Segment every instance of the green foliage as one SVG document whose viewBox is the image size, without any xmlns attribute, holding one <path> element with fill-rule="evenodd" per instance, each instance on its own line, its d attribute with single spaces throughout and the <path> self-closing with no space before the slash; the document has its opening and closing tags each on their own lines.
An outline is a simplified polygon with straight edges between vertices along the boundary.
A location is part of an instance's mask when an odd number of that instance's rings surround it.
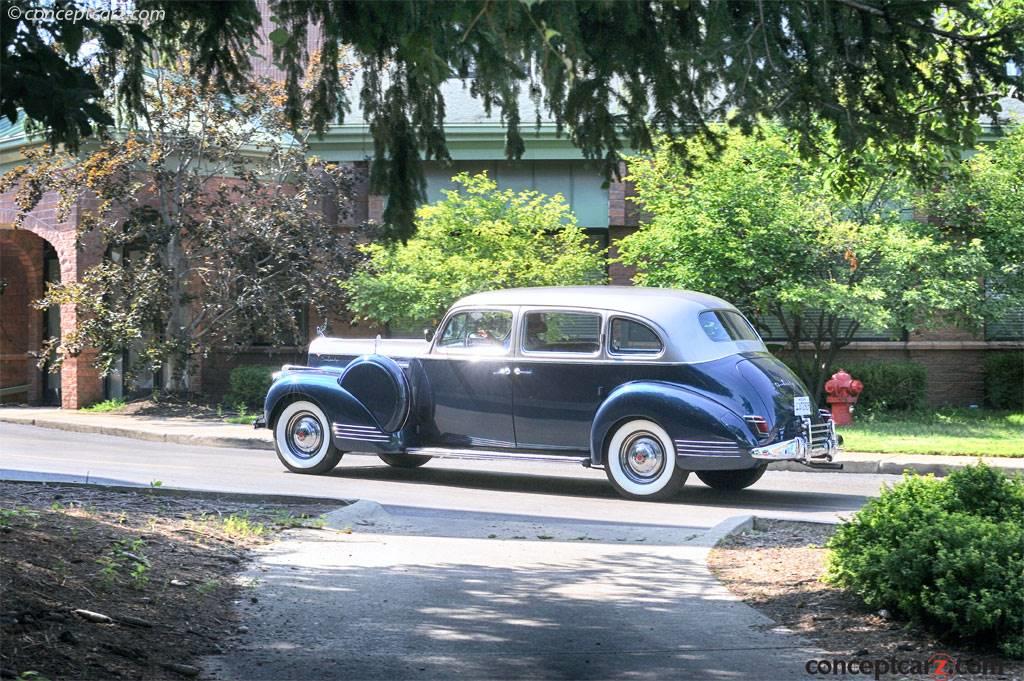
<svg viewBox="0 0 1024 681">
<path fill-rule="evenodd" d="M 817 116 L 847 151 L 884 141 L 895 143 L 911 163 L 926 143 L 971 146 L 980 116 L 995 113 L 997 98 L 1022 81 L 1004 68 L 1009 61 L 1024 63 L 1020 38 L 1024 22 L 1019 3 L 968 0 L 769 2 L 741 0 L 537 2 L 533 1 L 397 2 L 332 3 L 319 0 L 275 0 L 270 3 L 274 60 L 287 74 L 285 109 L 295 128 L 323 131 L 348 113 L 368 122 L 373 144 L 375 190 L 389 197 L 385 215 L 390 234 L 405 239 L 411 235 L 416 202 L 424 196 L 421 158 L 447 160 L 443 89 L 455 77 L 506 125 L 505 153 L 510 159 L 523 156 L 527 138 L 521 133 L 523 101 L 529 95 L 589 158 L 604 160 L 606 171 L 616 169 L 622 147 L 647 148 L 654 132 L 697 134 L 711 141 L 718 135 L 705 123 L 733 112 L 737 126 L 749 130 L 761 113 L 772 112 L 803 137 L 801 148 L 810 154 L 818 146 Z M 109 124 L 114 103 L 104 105 L 99 89 L 109 83 L 129 121 L 144 108 L 140 97 L 145 70 L 183 52 L 194 53 L 192 71 L 222 90 L 240 91 L 262 23 L 254 0 L 212 3 L 143 0 L 133 4 L 137 9 L 165 11 L 151 23 L 32 21 L 3 14 L 0 47 L 4 60 L 0 113 L 13 119 L 19 107 L 41 123 L 51 141 L 75 143 L 96 124 Z M 359 64 L 363 74 L 356 113 L 343 71 L 346 59 Z M 19 0 L 20 9 L 53 8 L 49 0 Z M 310 88 L 302 88 L 310 61 L 321 63 Z M 308 34 L 317 25 L 319 50 L 310 54 Z M 72 8 L 90 3 L 70 1 L 60 4 Z"/>
<path fill-rule="evenodd" d="M 244 365 L 232 369 L 229 375 L 229 390 L 225 397 L 225 402 L 230 405 L 240 405 L 244 409 L 250 408 L 261 409 L 265 398 L 272 383 L 272 375 L 276 368 L 254 365 Z"/>
<path fill-rule="evenodd" d="M 1019 352 L 994 353 L 985 357 L 984 368 L 985 399 L 988 406 L 998 409 L 1024 409 L 1024 353 Z"/>
<path fill-rule="evenodd" d="M 500 190 L 485 174 L 473 175 L 461 174 L 453 178 L 457 189 L 445 192 L 445 199 L 418 209 L 418 234 L 405 244 L 370 244 L 362 248 L 369 259 L 344 285 L 350 296 L 352 309 L 362 317 L 391 325 L 427 320 L 436 324 L 453 301 L 474 292 L 522 286 L 564 285 L 602 282 L 605 278 L 603 252 L 576 224 L 575 219 L 562 195 L 549 196 L 533 191 Z"/>
<path fill-rule="evenodd" d="M 37 305 L 74 305 L 80 314 L 76 327 L 46 341 L 40 361 L 55 370 L 63 358 L 90 346 L 97 348 L 97 364 L 104 374 L 114 370 L 127 354 L 133 361 L 123 368 L 129 384 L 138 374 L 163 371 L 165 387 L 172 392 L 185 392 L 195 361 L 215 347 L 250 344 L 256 337 L 272 345 L 300 342 L 305 331 L 296 312 L 308 305 L 322 316 L 338 305 L 341 291 L 333 282 L 348 275 L 355 261 L 354 234 L 341 235 L 329 215 L 345 216 L 349 206 L 350 171 L 309 156 L 304 138 L 291 135 L 281 113 L 282 85 L 269 80 L 253 81 L 245 96 L 228 99 L 184 75 L 190 64 L 180 59 L 148 77 L 140 98 L 148 120 L 144 131 L 105 139 L 80 157 L 38 149 L 25 151 L 31 162 L 17 166 L 0 179 L 0 192 L 14 190 L 20 223 L 50 190 L 58 195 L 58 219 L 67 219 L 74 209 L 82 236 L 97 241 L 106 257 L 75 280 L 51 285 Z M 96 196 L 87 208 L 78 201 L 84 193 Z"/>
<path fill-rule="evenodd" d="M 126 401 L 120 398 L 115 398 L 94 403 L 81 409 L 80 411 L 94 413 L 106 413 L 115 412 L 126 406 Z"/>
<path fill-rule="evenodd" d="M 716 157 L 698 144 L 661 139 L 653 156 L 634 159 L 629 169 L 636 186 L 638 203 L 651 217 L 650 222 L 618 243 L 622 262 L 637 268 L 637 284 L 695 289 L 723 297 L 755 319 L 774 317 L 786 331 L 789 350 L 799 374 L 814 394 L 819 394 L 840 348 L 849 343 L 860 326 L 880 331 L 892 328 L 913 328 L 941 317 L 942 313 L 966 310 L 978 299 L 977 273 L 987 266 L 981 243 L 955 244 L 945 242 L 930 224 L 902 220 L 898 207 L 908 196 L 907 179 L 866 153 L 857 196 L 838 191 L 830 180 L 836 164 L 802 160 L 798 136 L 766 122 L 753 137 L 730 132 L 725 150 Z M 675 148 L 685 144 L 696 168 L 681 162 Z M 811 353 L 795 352 L 800 341 L 810 341 Z"/>
<path fill-rule="evenodd" d="M 222 526 L 223 530 L 227 535 L 242 538 L 258 538 L 265 534 L 267 529 L 263 523 L 251 521 L 247 513 L 241 514 L 232 514 L 223 520 Z"/>
<path fill-rule="evenodd" d="M 850 363 L 840 362 L 842 368 L 864 384 L 864 389 L 860 395 L 856 407 L 857 415 L 891 411 L 912 411 L 922 408 L 925 402 L 927 374 L 924 365 L 914 362 L 886 361 Z"/>
<path fill-rule="evenodd" d="M 949 240 L 965 244 L 977 241 L 983 242 L 990 266 L 976 273 L 986 278 L 988 295 L 973 311 L 975 318 L 998 319 L 1005 309 L 1024 307 L 1024 186 L 1024 127 L 1018 126 L 993 144 L 982 148 L 966 162 L 951 171 L 937 191 L 923 193 L 921 197 L 922 207 L 937 223 L 941 224 Z"/>
<path fill-rule="evenodd" d="M 944 479 L 909 476 L 871 501 L 838 529 L 828 545 L 830 553 L 826 580 L 856 593 L 871 608 L 886 608 L 945 637 L 998 645 L 1005 654 L 1014 654 L 1024 643 L 1024 616 L 1019 605 L 1024 602 L 1024 479 L 1008 476 L 1001 471 L 981 464 L 957 471 Z"/>
<path fill-rule="evenodd" d="M 99 557 L 96 562 L 101 566 L 100 573 L 102 579 L 108 587 L 112 587 L 126 578 L 132 587 L 141 590 L 149 583 L 151 567 L 148 559 L 144 553 L 146 542 L 141 538 L 133 540 L 116 540 L 106 554 Z"/>
</svg>

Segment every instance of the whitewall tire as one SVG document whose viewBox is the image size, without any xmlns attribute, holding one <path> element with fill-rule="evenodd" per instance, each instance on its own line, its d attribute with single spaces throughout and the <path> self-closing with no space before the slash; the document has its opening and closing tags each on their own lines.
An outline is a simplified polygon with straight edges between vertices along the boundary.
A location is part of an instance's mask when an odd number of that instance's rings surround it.
<svg viewBox="0 0 1024 681">
<path fill-rule="evenodd" d="M 671 439 L 665 430 L 651 420 L 635 419 L 621 425 L 610 438 L 605 455 L 605 468 L 608 479 L 620 495 L 630 499 L 659 501 L 668 499 L 675 495 L 686 481 L 688 472 L 677 467 L 674 447 Z"/>
<path fill-rule="evenodd" d="M 297 473 L 314 474 L 321 474 L 332 470 L 340 461 L 342 453 L 334 447 L 331 441 L 331 429 L 329 421 L 319 406 L 310 401 L 300 400 L 291 403 L 284 407 L 277 419 L 274 429 L 275 448 L 279 459 L 290 470 Z"/>
</svg>

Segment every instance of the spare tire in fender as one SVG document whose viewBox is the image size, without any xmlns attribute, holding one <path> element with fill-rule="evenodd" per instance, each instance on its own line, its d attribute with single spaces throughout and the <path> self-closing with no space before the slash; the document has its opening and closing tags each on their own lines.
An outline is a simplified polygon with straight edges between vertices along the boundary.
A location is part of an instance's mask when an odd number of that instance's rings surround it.
<svg viewBox="0 0 1024 681">
<path fill-rule="evenodd" d="M 411 410 L 412 391 L 408 379 L 400 366 L 392 358 L 374 354 L 361 356 L 351 361 L 346 367 L 338 381 L 340 385 L 357 399 L 373 416 L 382 430 L 389 433 L 398 432 L 405 424 Z"/>
</svg>

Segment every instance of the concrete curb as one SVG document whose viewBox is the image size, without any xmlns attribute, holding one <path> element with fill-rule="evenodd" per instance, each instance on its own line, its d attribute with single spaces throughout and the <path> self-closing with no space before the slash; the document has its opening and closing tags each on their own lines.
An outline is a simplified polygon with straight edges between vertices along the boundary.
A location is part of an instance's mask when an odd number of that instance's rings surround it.
<svg viewBox="0 0 1024 681">
<path fill-rule="evenodd" d="M 756 519 L 755 515 L 740 515 L 727 518 L 694 539 L 683 543 L 684 546 L 693 546 L 710 550 L 726 538 L 732 535 L 748 531 L 754 528 Z"/>
<path fill-rule="evenodd" d="M 296 495 L 225 492 L 184 488 L 122 485 L 110 485 L 69 481 L 17 480 L 0 479 L 3 483 L 58 487 L 69 487 L 128 493 L 137 493 L 144 492 L 151 495 L 184 498 L 184 497 L 208 500 L 234 501 L 243 503 L 331 505 L 344 508 L 357 503 L 357 501 L 325 497 L 317 497 Z"/>
<path fill-rule="evenodd" d="M 0 422 L 4 422 L 81 433 L 97 434 L 149 441 L 199 446 L 245 449 L 274 450 L 273 443 L 259 438 L 229 437 L 172 433 L 165 433 L 99 424 L 78 423 L 37 418 L 0 415 Z"/>
</svg>

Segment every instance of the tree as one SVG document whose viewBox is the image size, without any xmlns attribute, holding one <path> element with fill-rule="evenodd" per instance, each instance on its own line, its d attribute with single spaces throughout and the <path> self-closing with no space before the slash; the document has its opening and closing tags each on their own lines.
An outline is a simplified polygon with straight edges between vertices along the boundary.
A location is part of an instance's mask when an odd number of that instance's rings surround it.
<svg viewBox="0 0 1024 681">
<path fill-rule="evenodd" d="M 604 283 L 604 251 L 586 236 L 561 195 L 548 196 L 534 191 L 501 190 L 484 174 L 471 176 L 464 173 L 453 178 L 457 188 L 446 191 L 444 200 L 421 207 L 417 214 L 417 234 L 404 245 L 376 243 L 361 247 L 368 259 L 344 285 L 350 295 L 351 307 L 362 318 L 390 325 L 427 321 L 436 325 L 450 305 L 460 297 L 476 292 L 511 287 Z"/>
<path fill-rule="evenodd" d="M 146 69 L 175 61 L 181 54 L 191 53 L 191 73 L 226 94 L 245 89 L 251 73 L 250 51 L 261 21 L 255 2 L 207 2 L 168 0 L 136 0 L 132 3 L 97 3 L 90 0 L 0 0 L 0 114 L 15 122 L 20 109 L 51 143 L 76 151 L 82 139 L 114 123 L 113 112 L 119 108 L 130 119 L 145 112 L 144 84 Z"/>
<path fill-rule="evenodd" d="M 281 88 L 270 82 L 255 83 L 246 96 L 229 99 L 187 77 L 187 66 L 178 71 L 157 71 L 144 91 L 146 128 L 125 136 L 108 138 L 79 157 L 36 150 L 24 164 L 0 178 L 0 192 L 15 188 L 20 217 L 24 217 L 50 189 L 59 193 L 61 219 L 77 206 L 80 231 L 96 233 L 106 257 L 80 279 L 52 285 L 38 305 L 75 304 L 83 315 L 77 328 L 48 343 L 58 360 L 87 346 L 97 347 L 100 370 L 107 374 L 126 353 L 134 360 L 127 372 L 163 370 L 165 387 L 175 392 L 186 387 L 195 360 L 217 346 L 263 340 L 270 343 L 295 342 L 303 336 L 295 313 L 308 304 L 321 314 L 338 304 L 342 292 L 333 282 L 349 273 L 354 260 L 354 243 L 334 228 L 329 216 L 348 209 L 350 179 L 343 170 L 308 156 L 305 141 L 291 135 L 280 112 Z"/>
<path fill-rule="evenodd" d="M 286 112 L 295 127 L 307 120 L 319 134 L 353 108 L 337 58 L 347 48 L 364 73 L 357 102 L 374 138 L 373 187 L 389 197 L 384 216 L 388 235 L 405 239 L 412 233 L 416 204 L 425 198 L 421 158 L 447 159 L 442 86 L 451 77 L 463 78 L 488 109 L 497 109 L 507 129 L 505 155 L 520 159 L 527 143 L 521 130 L 520 93 L 527 92 L 589 158 L 603 159 L 608 175 L 617 167 L 622 148 L 648 149 L 654 134 L 697 135 L 714 142 L 723 132 L 712 123 L 726 119 L 747 132 L 761 115 L 776 117 L 801 135 L 800 152 L 809 156 L 829 136 L 848 152 L 887 139 L 911 154 L 922 142 L 970 147 L 979 117 L 996 113 L 1000 95 L 1024 93 L 1024 78 L 1007 71 L 1008 62 L 1024 63 L 1024 11 L 1019 3 L 978 0 L 824 0 L 817 2 L 749 0 L 635 0 L 404 2 L 272 0 L 274 53 L 287 75 Z M 260 23 L 254 0 L 221 3 L 139 0 L 137 7 L 167 13 L 149 25 L 35 23 L 10 18 L 4 2 L 1 55 L 4 60 L 0 112 L 12 118 L 19 107 L 48 128 L 53 142 L 74 141 L 94 123 L 110 123 L 86 72 L 94 61 L 107 66 L 100 72 L 120 89 L 122 105 L 130 111 L 140 108 L 139 85 L 148 57 L 189 50 L 199 75 L 230 90 L 250 67 L 244 50 L 256 39 Z M 300 87 L 309 55 L 307 40 L 315 24 L 325 65 L 313 89 Z M 80 6 L 67 0 L 19 0 L 18 7 Z M 89 38 L 98 49 L 86 59 Z M 111 65 L 126 66 L 123 79 Z"/>
<path fill-rule="evenodd" d="M 921 208 L 943 232 L 945 238 L 956 243 L 968 244 L 978 240 L 984 245 L 988 259 L 994 266 L 986 272 L 987 296 L 983 304 L 975 309 L 975 313 L 995 320 L 1008 309 L 1024 307 L 1024 127 L 1018 127 L 991 145 L 981 147 L 973 157 L 952 169 L 935 191 L 922 195 Z"/>
<path fill-rule="evenodd" d="M 865 159 L 861 185 L 853 195 L 838 193 L 826 178 L 833 166 L 800 159 L 797 135 L 768 123 L 754 137 L 730 132 L 724 152 L 716 159 L 691 142 L 696 168 L 686 168 L 670 150 L 671 140 L 660 141 L 652 157 L 635 160 L 630 167 L 639 205 L 650 214 L 650 222 L 618 243 L 623 263 L 637 267 L 636 284 L 690 288 L 720 296 L 737 305 L 758 324 L 774 318 L 784 329 L 799 375 L 819 395 L 839 350 L 851 342 L 859 327 L 897 334 L 951 315 L 970 311 L 980 294 L 977 276 L 991 267 L 981 242 L 954 243 L 944 239 L 934 225 L 901 219 L 899 208 L 909 199 L 903 177 L 886 169 L 882 159 Z M 799 351 L 802 340 L 812 345 L 809 358 Z"/>
</svg>

